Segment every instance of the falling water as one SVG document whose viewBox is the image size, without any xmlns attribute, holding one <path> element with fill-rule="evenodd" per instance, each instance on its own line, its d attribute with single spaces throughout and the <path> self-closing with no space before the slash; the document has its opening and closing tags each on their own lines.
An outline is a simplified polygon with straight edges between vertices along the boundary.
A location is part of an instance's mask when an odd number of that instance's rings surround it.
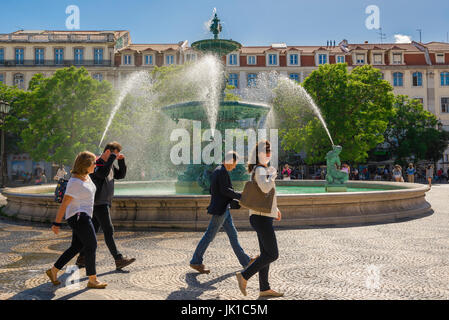
<svg viewBox="0 0 449 320">
<path fill-rule="evenodd" d="M 123 100 L 132 89 L 135 88 L 136 84 L 140 84 L 145 83 L 150 84 L 149 75 L 147 71 L 140 71 L 131 74 L 125 81 L 124 85 L 120 89 L 119 97 L 116 104 L 113 108 L 104 131 L 102 137 L 98 146 L 100 148 L 103 141 L 110 126 L 111 125 L 115 115 L 119 109 L 123 101 Z"/>
<path fill-rule="evenodd" d="M 277 94 L 287 97 L 299 106 L 308 108 L 315 114 L 322 124 L 333 146 L 334 143 L 326 124 L 318 107 L 312 98 L 305 89 L 294 81 L 278 74 L 277 72 L 273 71 L 268 73 L 263 72 L 259 73 L 254 85 L 241 90 L 241 94 L 244 99 L 250 101 L 264 102 L 270 105 Z M 271 110 L 268 119 L 269 121 L 268 125 L 274 122 L 274 114 Z"/>
<path fill-rule="evenodd" d="M 202 101 L 206 112 L 211 129 L 214 130 L 216 126 L 222 85 L 224 80 L 223 66 L 219 59 L 212 55 L 206 55 L 198 60 L 198 61 L 186 67 L 177 79 L 181 82 L 183 86 L 190 87 L 196 99 Z"/>
</svg>

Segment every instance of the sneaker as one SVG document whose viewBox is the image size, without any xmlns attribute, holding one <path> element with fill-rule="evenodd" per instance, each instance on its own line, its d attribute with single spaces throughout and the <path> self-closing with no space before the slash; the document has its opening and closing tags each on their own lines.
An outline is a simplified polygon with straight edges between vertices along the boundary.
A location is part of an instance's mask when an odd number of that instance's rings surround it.
<svg viewBox="0 0 449 320">
<path fill-rule="evenodd" d="M 77 268 L 85 268 L 85 257 L 80 255 L 79 255 L 77 259 L 75 264 L 77 264 L 75 265 L 79 267 Z"/>
<path fill-rule="evenodd" d="M 116 270 L 120 270 L 125 267 L 133 263 L 137 259 L 133 258 L 129 258 L 129 259 L 125 257 L 120 257 L 119 259 L 115 259 L 116 269 Z"/>
</svg>

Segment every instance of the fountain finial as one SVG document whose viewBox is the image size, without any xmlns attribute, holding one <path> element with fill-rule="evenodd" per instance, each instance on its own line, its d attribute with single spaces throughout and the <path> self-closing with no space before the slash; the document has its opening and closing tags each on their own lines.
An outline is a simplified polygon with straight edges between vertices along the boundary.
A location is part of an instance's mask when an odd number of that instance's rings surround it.
<svg viewBox="0 0 449 320">
<path fill-rule="evenodd" d="M 214 39 L 218 39 L 218 34 L 222 31 L 222 27 L 220 21 L 220 20 L 217 15 L 217 13 L 215 13 L 214 17 L 210 26 L 210 30 L 214 35 Z"/>
</svg>

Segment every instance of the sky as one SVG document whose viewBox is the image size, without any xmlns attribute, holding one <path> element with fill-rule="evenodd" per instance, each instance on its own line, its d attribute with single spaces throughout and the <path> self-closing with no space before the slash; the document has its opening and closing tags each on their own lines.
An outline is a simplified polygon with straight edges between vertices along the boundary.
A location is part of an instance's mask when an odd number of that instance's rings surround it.
<svg viewBox="0 0 449 320">
<path fill-rule="evenodd" d="M 374 11 L 365 12 L 368 6 L 377 6 L 379 25 L 385 35 L 382 43 L 393 43 L 399 41 L 420 40 L 418 29 L 422 29 L 422 42 L 439 41 L 447 41 L 449 29 L 449 0 L 427 0 L 423 1 L 411 0 L 339 0 L 220 0 L 192 0 L 188 1 L 172 0 L 24 0 L 17 1 L 0 0 L 0 33 L 8 33 L 21 29 L 30 30 L 66 30 L 66 8 L 71 5 L 75 5 L 79 8 L 80 18 L 80 30 L 130 30 L 132 43 L 175 43 L 185 40 L 191 42 L 211 37 L 205 25 L 211 16 L 215 7 L 223 25 L 221 38 L 237 40 L 245 46 L 270 45 L 274 43 L 285 43 L 289 45 L 326 45 L 327 40 L 335 40 L 337 44 L 343 39 L 347 39 L 350 43 L 377 43 L 381 42 L 378 29 L 368 29 L 365 22 Z"/>
</svg>

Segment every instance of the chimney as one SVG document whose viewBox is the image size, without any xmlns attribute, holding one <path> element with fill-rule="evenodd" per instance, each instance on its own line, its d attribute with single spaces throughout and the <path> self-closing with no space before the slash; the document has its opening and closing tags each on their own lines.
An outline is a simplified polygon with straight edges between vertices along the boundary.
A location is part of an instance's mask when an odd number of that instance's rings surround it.
<svg viewBox="0 0 449 320">
<path fill-rule="evenodd" d="M 363 42 L 366 44 L 368 44 L 368 41 L 366 40 Z"/>
</svg>

